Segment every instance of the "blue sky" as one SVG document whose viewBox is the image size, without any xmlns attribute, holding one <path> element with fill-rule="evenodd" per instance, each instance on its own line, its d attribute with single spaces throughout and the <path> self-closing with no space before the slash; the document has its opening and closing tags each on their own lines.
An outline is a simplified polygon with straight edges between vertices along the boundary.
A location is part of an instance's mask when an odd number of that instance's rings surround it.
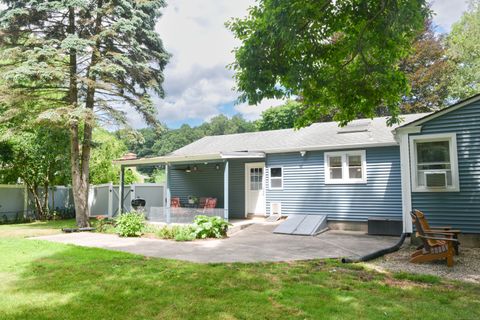
<svg viewBox="0 0 480 320">
<path fill-rule="evenodd" d="M 164 100 L 156 99 L 155 104 L 157 108 L 159 120 L 172 128 L 176 128 L 185 123 L 192 125 L 197 125 L 221 113 L 230 116 L 239 113 L 249 120 L 257 119 L 262 111 L 272 106 L 280 105 L 284 102 L 277 100 L 263 101 L 259 106 L 249 106 L 245 104 L 234 105 L 237 94 L 232 90 L 234 86 L 233 73 L 225 67 L 233 61 L 232 49 L 239 44 L 224 26 L 225 21 L 232 17 L 242 17 L 246 15 L 248 7 L 253 4 L 255 0 L 168 0 L 168 5 L 156 28 L 164 42 L 166 48 L 173 56 L 165 71 L 165 88 L 167 96 Z M 467 0 L 434 0 L 431 7 L 435 13 L 434 19 L 438 32 L 448 32 L 453 24 L 467 8 Z M 135 115 L 131 113 L 131 121 L 134 127 L 143 127 L 146 125 Z"/>
</svg>

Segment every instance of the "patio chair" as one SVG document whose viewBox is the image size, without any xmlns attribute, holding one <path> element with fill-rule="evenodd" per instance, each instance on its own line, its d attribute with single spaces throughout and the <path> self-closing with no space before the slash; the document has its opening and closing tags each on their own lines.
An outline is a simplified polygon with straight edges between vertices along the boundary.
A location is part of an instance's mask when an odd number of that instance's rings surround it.
<svg viewBox="0 0 480 320">
<path fill-rule="evenodd" d="M 200 197 L 199 199 L 199 203 L 198 207 L 204 209 L 208 198 L 206 197 Z"/>
<path fill-rule="evenodd" d="M 208 209 L 212 209 L 216 208 L 217 202 L 217 198 L 206 198 L 206 200 L 205 204 L 203 208 L 203 214 L 205 214 L 205 213 L 210 210 Z"/>
<path fill-rule="evenodd" d="M 181 207 L 180 198 L 178 197 L 172 197 L 171 200 L 170 207 L 173 208 L 179 208 Z"/>
<path fill-rule="evenodd" d="M 207 198 L 206 201 L 204 208 L 207 209 L 211 209 L 216 208 L 217 202 L 217 198 Z"/>
<path fill-rule="evenodd" d="M 448 234 L 446 233 L 442 236 L 425 235 L 422 224 L 415 214 L 411 211 L 411 216 L 417 230 L 417 236 L 422 240 L 423 244 L 422 248 L 416 250 L 411 256 L 410 263 L 420 263 L 446 259 L 448 268 L 454 266 L 454 243 L 459 241 L 453 238 L 453 234 Z"/>
<path fill-rule="evenodd" d="M 444 236 L 447 234 L 448 236 L 453 235 L 453 239 L 457 240 L 454 244 L 455 254 L 458 255 L 459 253 L 459 248 L 460 242 L 458 241 L 458 236 L 461 232 L 460 230 L 454 229 L 453 230 L 451 226 L 431 227 L 423 212 L 419 210 L 415 209 L 411 212 L 418 220 L 422 227 L 423 234 L 421 235 L 428 236 Z"/>
</svg>

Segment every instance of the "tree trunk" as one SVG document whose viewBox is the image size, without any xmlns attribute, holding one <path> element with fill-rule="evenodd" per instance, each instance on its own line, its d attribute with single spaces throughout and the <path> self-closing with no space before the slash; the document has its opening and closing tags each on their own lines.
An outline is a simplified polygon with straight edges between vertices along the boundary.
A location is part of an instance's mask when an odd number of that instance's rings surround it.
<svg viewBox="0 0 480 320">
<path fill-rule="evenodd" d="M 47 219 L 49 214 L 49 208 L 48 204 L 49 198 L 49 186 L 48 182 L 46 182 L 43 187 L 44 194 L 43 204 L 43 212 L 45 219 Z"/>
<path fill-rule="evenodd" d="M 37 214 L 37 219 L 40 220 L 45 220 L 45 214 L 44 214 L 42 202 L 38 193 L 38 187 L 27 183 L 27 187 L 30 191 L 34 200 L 34 202 Z"/>
<path fill-rule="evenodd" d="M 76 222 L 79 227 L 88 227 L 89 225 L 88 216 L 88 188 L 82 178 L 82 173 L 80 159 L 79 132 L 79 123 L 78 119 L 71 119 L 70 126 L 71 167 L 72 181 L 72 191 L 74 200 L 75 208 Z M 75 50 L 71 48 L 69 58 L 70 75 L 69 92 L 69 101 L 71 108 L 78 108 L 78 102 L 77 69 L 77 54 Z M 75 21 L 75 11 L 74 7 L 69 7 L 69 23 L 67 32 L 70 34 L 75 34 L 76 30 Z"/>
</svg>

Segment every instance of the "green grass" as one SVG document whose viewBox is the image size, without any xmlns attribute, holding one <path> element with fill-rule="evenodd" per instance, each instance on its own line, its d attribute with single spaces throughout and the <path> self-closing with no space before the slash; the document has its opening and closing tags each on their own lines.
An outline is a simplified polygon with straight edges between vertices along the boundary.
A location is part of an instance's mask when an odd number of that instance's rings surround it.
<svg viewBox="0 0 480 320">
<path fill-rule="evenodd" d="M 30 223 L 14 224 L 10 224 L 0 225 L 0 238 L 24 238 L 38 236 L 55 234 L 60 233 L 62 228 L 71 228 L 75 227 L 75 222 L 74 218 L 69 220 L 63 220 L 36 222 Z"/>
<path fill-rule="evenodd" d="M 147 258 L 125 253 L 16 238 L 2 238 L 0 244 L 0 319 L 252 319 L 480 319 L 480 287 L 470 284 L 442 280 L 434 281 L 405 275 L 390 275 L 364 269 L 361 265 L 343 265 L 331 260 L 288 263 L 241 264 L 220 264 L 204 265 L 171 260 Z"/>
</svg>

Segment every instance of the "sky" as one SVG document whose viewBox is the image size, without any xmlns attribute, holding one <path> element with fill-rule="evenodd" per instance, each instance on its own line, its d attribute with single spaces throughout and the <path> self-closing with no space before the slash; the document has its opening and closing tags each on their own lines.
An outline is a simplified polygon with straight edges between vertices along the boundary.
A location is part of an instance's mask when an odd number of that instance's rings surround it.
<svg viewBox="0 0 480 320">
<path fill-rule="evenodd" d="M 238 94 L 233 90 L 234 86 L 233 73 L 226 66 L 234 61 L 233 48 L 239 44 L 230 32 L 225 28 L 224 23 L 232 17 L 246 17 L 248 7 L 254 4 L 255 0 L 167 0 L 168 5 L 156 28 L 162 39 L 166 48 L 172 55 L 170 63 L 166 66 L 164 87 L 166 91 L 165 99 L 155 99 L 155 106 L 157 107 L 159 120 L 171 128 L 176 128 L 185 123 L 192 125 L 197 125 L 219 114 L 224 114 L 230 116 L 239 113 L 249 120 L 258 119 L 262 111 L 270 107 L 282 104 L 282 100 L 267 100 L 256 106 L 250 106 L 246 104 L 234 104 Z M 457 21 L 468 6 L 468 0 L 434 0 L 431 7 L 435 13 L 433 20 L 439 32 L 448 32 L 452 24 Z M 136 127 L 145 126 L 139 118 L 132 118 L 132 124 Z"/>
</svg>

